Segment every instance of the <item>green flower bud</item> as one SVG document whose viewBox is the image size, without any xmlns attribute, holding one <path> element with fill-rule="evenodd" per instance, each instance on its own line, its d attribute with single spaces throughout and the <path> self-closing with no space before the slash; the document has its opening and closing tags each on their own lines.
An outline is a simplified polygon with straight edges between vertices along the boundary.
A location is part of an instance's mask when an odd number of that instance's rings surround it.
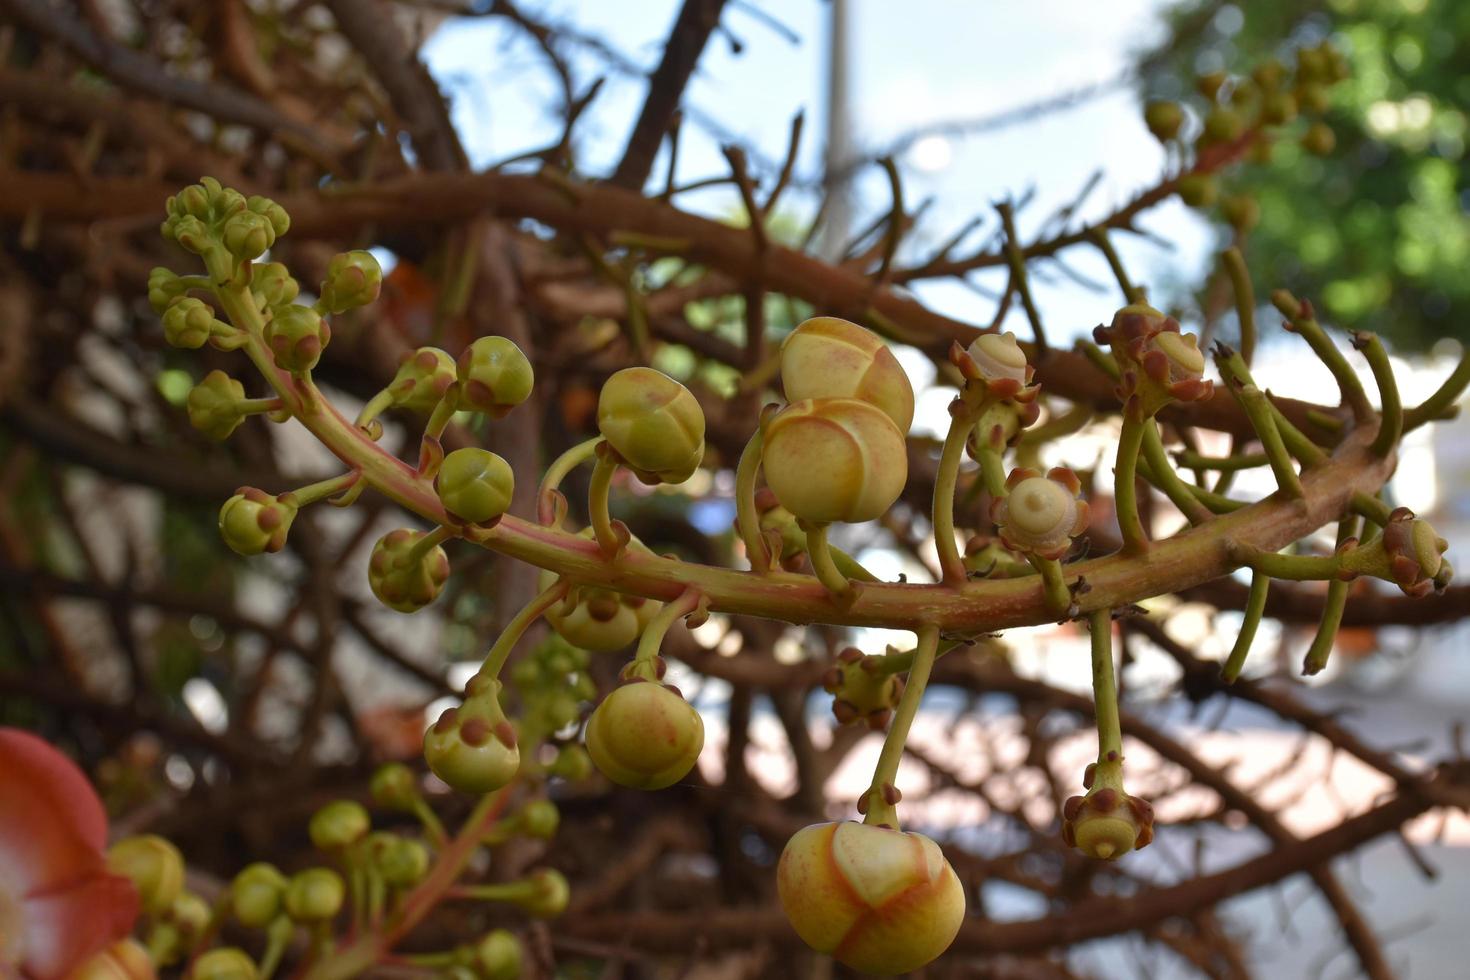
<svg viewBox="0 0 1470 980">
<path fill-rule="evenodd" d="M 1154 101 L 1147 104 L 1144 111 L 1144 121 L 1150 132 L 1161 142 L 1167 142 L 1177 138 L 1184 121 L 1184 112 L 1178 103 L 1170 101 Z"/>
<path fill-rule="evenodd" d="M 521 765 L 516 733 L 499 703 L 501 684 L 498 680 L 474 678 L 467 689 L 467 697 L 459 707 L 446 709 L 425 735 L 424 753 L 431 770 L 449 785 L 464 792 L 484 794 L 506 786 L 515 776 Z"/>
<path fill-rule="evenodd" d="M 1303 83 L 1298 85 L 1295 91 L 1295 100 L 1302 111 L 1316 115 L 1320 115 L 1327 112 L 1330 107 L 1331 101 L 1330 93 L 1326 85 L 1315 83 Z"/>
<path fill-rule="evenodd" d="M 398 529 L 385 535 L 376 542 L 369 561 L 369 584 L 374 594 L 382 603 L 399 612 L 406 613 L 416 612 L 434 601 L 442 590 L 450 571 L 447 555 L 442 547 L 437 545 L 419 557 L 414 554 L 414 547 L 425 533 L 406 529 Z"/>
<path fill-rule="evenodd" d="M 580 745 L 567 745 L 559 749 L 555 758 L 547 770 L 549 774 L 574 782 L 584 780 L 591 776 L 594 766 L 589 753 Z"/>
<path fill-rule="evenodd" d="M 427 847 L 421 841 L 392 836 L 384 845 L 375 862 L 385 882 L 393 888 L 406 888 L 414 886 L 427 874 L 431 861 Z"/>
<path fill-rule="evenodd" d="M 202 953 L 195 961 L 188 974 L 189 980 L 258 980 L 258 971 L 255 963 L 243 950 L 232 947 L 222 947 Z"/>
<path fill-rule="evenodd" d="M 841 521 L 854 523 L 877 519 L 891 507 L 903 489 L 907 476 L 907 456 L 903 434 L 881 410 L 856 399 L 826 399 L 795 402 L 771 419 L 764 429 L 763 466 L 767 482 L 780 504 L 799 519 L 822 523 Z"/>
<path fill-rule="evenodd" d="M 1215 71 L 1198 76 L 1196 80 L 1196 88 L 1205 99 L 1215 102 L 1228 77 L 1223 71 Z"/>
<path fill-rule="evenodd" d="M 614 690 L 598 706 L 587 723 L 585 742 L 588 752 L 599 771 L 619 785 L 640 789 L 662 789 L 685 777 L 693 767 L 704 745 L 704 726 L 699 713 L 674 689 L 656 682 L 637 680 L 625 683 Z"/>
<path fill-rule="evenodd" d="M 182 935 L 191 943 L 203 934 L 212 919 L 212 911 L 209 903 L 195 893 L 184 891 L 175 899 L 168 913 L 168 919 L 178 927 Z"/>
<path fill-rule="evenodd" d="M 664 604 L 658 601 L 602 589 L 580 586 L 574 588 L 564 601 L 553 606 L 545 612 L 545 619 L 558 635 L 574 647 L 589 651 L 606 652 L 622 649 L 636 640 Z M 554 584 L 556 575 L 544 570 L 539 576 L 538 588 L 544 590 Z M 635 536 L 629 540 L 628 549 L 646 555 L 650 552 Z M 579 537 L 591 540 L 594 534 L 590 528 L 579 533 Z M 562 671 L 563 676 L 571 670 Z"/>
<path fill-rule="evenodd" d="M 1313 82 L 1324 82 L 1329 80 L 1331 76 L 1331 62 L 1327 51 L 1320 47 L 1315 48 L 1302 48 L 1297 51 L 1297 69 L 1299 78 L 1304 81 Z"/>
<path fill-rule="evenodd" d="M 510 339 L 499 336 L 489 336 L 476 339 L 461 355 L 458 361 L 459 403 L 461 407 L 483 413 L 499 419 L 529 397 L 534 383 L 534 370 L 524 354 Z"/>
<path fill-rule="evenodd" d="M 1336 139 L 1334 131 L 1327 123 L 1318 122 L 1310 126 L 1302 138 L 1302 145 L 1308 152 L 1318 156 L 1326 156 L 1332 153 L 1336 146 Z"/>
<path fill-rule="evenodd" d="M 150 305 L 156 314 L 162 315 L 175 301 L 186 295 L 187 288 L 180 278 L 171 270 L 161 267 L 155 267 L 150 272 L 148 280 L 148 297 Z"/>
<path fill-rule="evenodd" d="M 704 452 L 705 418 L 698 402 L 686 387 L 664 374 L 647 367 L 634 367 L 618 371 L 603 384 L 598 403 L 598 426 L 602 435 L 630 469 L 645 483 L 682 483 L 692 476 L 702 460 Z"/>
<path fill-rule="evenodd" d="M 1063 806 L 1062 834 L 1065 843 L 1096 859 L 1115 860 L 1130 851 L 1145 848 L 1153 839 L 1153 807 L 1146 801 L 1131 796 L 1123 790 L 1120 758 L 1089 766 L 1083 781 L 1088 790 L 1087 795 L 1070 797 Z"/>
<path fill-rule="evenodd" d="M 883 657 L 865 655 L 855 647 L 849 647 L 839 653 L 836 663 L 824 673 L 822 680 L 824 689 L 834 696 L 832 711 L 839 724 L 848 725 L 862 721 L 878 732 L 884 729 L 896 708 L 904 686 L 897 674 L 879 670 Z"/>
<path fill-rule="evenodd" d="M 225 502 L 220 512 L 219 526 L 222 537 L 228 546 L 237 553 L 247 557 L 281 550 L 298 509 L 294 503 L 267 495 L 260 489 L 246 487 Z"/>
<path fill-rule="evenodd" d="M 405 812 L 413 810 L 420 798 L 417 780 L 412 770 L 402 763 L 389 763 L 379 766 L 372 776 L 369 787 L 370 795 L 376 805 L 387 809 Z"/>
<path fill-rule="evenodd" d="M 429 413 L 436 407 L 456 381 L 456 366 L 454 361 L 445 351 L 432 347 L 424 347 L 404 355 L 393 380 L 387 388 L 393 404 L 420 413 Z"/>
<path fill-rule="evenodd" d="M 914 412 L 914 393 L 909 379 L 893 353 L 875 333 L 841 318 L 824 316 L 807 319 L 786 338 L 781 351 L 782 384 L 788 401 L 794 402 L 808 399 L 852 398 L 867 402 L 883 411 L 904 434 L 909 430 Z"/>
<path fill-rule="evenodd" d="M 368 812 L 361 804 L 348 800 L 336 800 L 322 807 L 313 815 L 309 823 L 309 834 L 314 846 L 325 851 L 340 850 L 362 839 L 369 832 L 371 821 Z"/>
<path fill-rule="evenodd" d="M 570 897 L 570 889 L 568 881 L 562 873 L 553 869 L 542 869 L 533 873 L 528 880 L 533 887 L 528 895 L 517 900 L 515 904 L 528 914 L 538 918 L 553 918 L 562 914 L 568 905 Z"/>
<path fill-rule="evenodd" d="M 965 889 L 937 844 L 923 835 L 851 822 L 810 825 L 790 838 L 776 868 L 779 900 L 792 927 L 808 945 L 861 972 L 888 975 L 907 973 L 932 961 L 950 946 L 965 916 Z"/>
<path fill-rule="evenodd" d="M 1290 122 L 1295 119 L 1298 113 L 1298 106 L 1296 97 L 1291 92 L 1271 92 L 1262 103 L 1261 117 L 1265 122 L 1276 125 L 1282 125 Z"/>
<path fill-rule="evenodd" d="M 279 307 L 293 302 L 299 294 L 299 285 L 284 264 L 275 262 L 256 263 L 252 266 L 250 288 L 256 298 L 259 307 Z"/>
<path fill-rule="evenodd" d="M 192 185 L 185 188 L 175 197 L 169 199 L 169 210 L 179 216 L 190 215 L 204 220 L 211 216 L 211 199 L 209 193 L 203 185 Z"/>
<path fill-rule="evenodd" d="M 249 210 L 264 217 L 268 222 L 275 237 L 280 237 L 288 232 L 290 225 L 289 216 L 285 209 L 271 199 L 257 195 L 252 195 L 245 203 Z"/>
<path fill-rule="evenodd" d="M 1278 59 L 1270 58 L 1257 65 L 1252 72 L 1252 76 L 1261 89 L 1269 92 L 1278 89 L 1285 77 L 1285 67 Z"/>
<path fill-rule="evenodd" d="M 233 215 L 226 220 L 222 229 L 222 240 L 226 249 L 237 258 L 248 261 L 258 258 L 274 244 L 275 232 L 269 220 L 263 216 L 252 211 L 246 210 Z"/>
<path fill-rule="evenodd" d="M 383 276 L 379 263 L 371 253 L 365 250 L 355 250 L 335 255 L 329 262 L 326 279 L 321 284 L 320 294 L 322 306 L 332 313 L 341 313 L 347 310 L 367 305 L 375 301 L 379 294 Z"/>
<path fill-rule="evenodd" d="M 108 851 L 107 862 L 109 870 L 132 881 L 137 890 L 144 910 L 152 915 L 157 915 L 169 909 L 182 892 L 184 872 L 184 860 L 177 848 L 169 841 L 158 835 L 148 834 L 118 840 Z"/>
<path fill-rule="evenodd" d="M 1221 213 L 1229 224 L 1238 232 L 1243 234 L 1255 227 L 1260 218 L 1260 207 L 1256 199 L 1248 195 L 1239 195 L 1226 198 L 1221 204 Z"/>
<path fill-rule="evenodd" d="M 308 371 L 315 367 L 331 335 L 329 326 L 316 311 L 304 305 L 292 304 L 274 310 L 272 319 L 266 324 L 264 334 L 278 367 L 294 373 Z"/>
<path fill-rule="evenodd" d="M 176 242 L 187 251 L 201 255 L 217 244 L 206 224 L 196 216 L 190 214 L 170 219 L 164 223 L 162 231 L 165 237 Z"/>
<path fill-rule="evenodd" d="M 236 918 L 245 926 L 251 928 L 264 928 L 280 914 L 288 880 L 273 866 L 266 863 L 256 863 L 245 867 L 232 881 L 229 890 L 230 906 Z"/>
<path fill-rule="evenodd" d="M 1177 185 L 1178 194 L 1185 204 L 1197 208 L 1207 208 L 1213 205 L 1218 197 L 1218 184 L 1213 174 L 1199 173 L 1189 173 L 1178 178 Z"/>
<path fill-rule="evenodd" d="M 217 328 L 225 329 L 223 322 L 216 319 L 213 308 L 202 301 L 191 297 L 184 297 L 178 299 L 164 311 L 162 318 L 166 341 L 172 346 L 187 349 L 198 349 L 206 343 Z"/>
<path fill-rule="evenodd" d="M 328 868 L 320 867 L 305 870 L 293 876 L 288 883 L 284 898 L 285 912 L 294 921 L 300 923 L 328 921 L 335 917 L 342 906 L 345 894 L 344 884 L 340 874 Z"/>
<path fill-rule="evenodd" d="M 239 409 L 239 404 L 244 398 L 244 389 L 242 384 L 220 370 L 214 370 L 190 390 L 186 403 L 190 424 L 210 439 L 222 441 L 230 436 L 246 416 Z"/>
<path fill-rule="evenodd" d="M 504 929 L 496 929 L 482 937 L 473 947 L 473 966 L 478 977 L 484 980 L 517 980 L 522 970 L 522 955 L 521 945 L 514 934 Z"/>
<path fill-rule="evenodd" d="M 553 838 L 559 826 L 560 815 L 557 806 L 551 800 L 542 798 L 528 802 L 519 814 L 520 828 L 526 836 L 546 840 Z"/>
<path fill-rule="evenodd" d="M 448 454 L 435 478 L 435 488 L 445 509 L 458 518 L 472 524 L 480 524 L 499 518 L 509 508 L 514 490 L 514 474 L 508 463 L 498 454 L 479 448 L 461 448 Z"/>
<path fill-rule="evenodd" d="M 1216 107 L 1207 114 L 1204 123 L 1204 134 L 1207 140 L 1216 143 L 1229 143 L 1239 138 L 1244 131 L 1245 123 L 1239 112 L 1223 107 Z"/>
</svg>

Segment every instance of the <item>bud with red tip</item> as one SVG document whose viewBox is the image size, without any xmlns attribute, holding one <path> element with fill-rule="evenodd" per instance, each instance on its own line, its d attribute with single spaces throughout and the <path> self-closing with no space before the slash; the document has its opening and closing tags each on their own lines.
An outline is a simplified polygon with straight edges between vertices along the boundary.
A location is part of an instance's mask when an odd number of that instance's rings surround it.
<svg viewBox="0 0 1470 980">
<path fill-rule="evenodd" d="M 222 537 L 228 546 L 237 553 L 247 557 L 269 552 L 277 552 L 283 547 L 299 507 L 288 497 L 273 497 L 256 488 L 246 487 L 241 489 L 222 506 L 219 517 L 219 526 Z"/>
<path fill-rule="evenodd" d="M 1169 402 L 1206 400 L 1213 395 L 1213 382 L 1203 379 L 1205 360 L 1194 335 L 1181 333 L 1178 321 L 1145 304 L 1132 304 L 1117 311 L 1110 327 L 1095 327 L 1094 336 L 1098 343 L 1108 345 L 1121 370 L 1120 382 L 1116 393 L 1132 417 L 1149 418 Z"/>
<path fill-rule="evenodd" d="M 1063 809 L 1062 834 L 1065 843 L 1091 857 L 1104 860 L 1115 860 L 1130 851 L 1145 848 L 1153 839 L 1153 808 L 1147 801 L 1131 796 L 1124 790 L 1122 778 L 1122 758 L 1112 751 L 1107 758 L 1088 766 L 1083 780 L 1087 795 L 1068 798 Z"/>
</svg>

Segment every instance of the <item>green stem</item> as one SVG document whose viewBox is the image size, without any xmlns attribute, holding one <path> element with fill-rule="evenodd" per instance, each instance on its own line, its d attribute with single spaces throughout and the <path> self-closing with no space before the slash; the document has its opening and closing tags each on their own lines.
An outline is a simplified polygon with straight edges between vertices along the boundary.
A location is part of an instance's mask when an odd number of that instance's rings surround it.
<svg viewBox="0 0 1470 980">
<path fill-rule="evenodd" d="M 955 537 L 954 513 L 955 501 L 955 488 L 966 441 L 975 424 L 974 416 L 961 401 L 957 400 L 952 407 L 952 416 L 939 461 L 935 482 L 932 506 L 932 523 L 937 553 L 943 582 L 950 586 L 966 582 L 966 572 Z"/>
<path fill-rule="evenodd" d="M 390 389 L 384 388 L 372 397 L 364 406 L 354 422 L 360 428 L 366 430 L 372 421 L 394 404 L 394 397 Z"/>
<path fill-rule="evenodd" d="M 1120 369 L 1115 359 L 1095 343 L 1084 339 L 1077 341 L 1076 346 L 1100 371 L 1115 381 L 1120 379 Z"/>
<path fill-rule="evenodd" d="M 567 475 L 595 454 L 597 446 L 603 440 L 599 434 L 570 448 L 560 455 L 548 468 L 538 489 L 538 519 L 541 524 L 549 526 L 554 523 L 556 512 L 553 495 Z"/>
<path fill-rule="evenodd" d="M 1240 330 L 1240 354 L 1247 367 L 1252 363 L 1257 337 L 1255 314 L 1256 301 L 1252 284 L 1242 255 L 1238 247 L 1232 246 L 1222 254 L 1222 260 L 1231 282 L 1235 298 Z"/>
<path fill-rule="evenodd" d="M 639 663 L 652 665 L 656 660 L 664 638 L 675 621 L 691 614 L 698 608 L 703 598 L 702 594 L 696 589 L 688 589 L 676 599 L 664 605 L 646 626 L 639 640 L 634 659 Z"/>
<path fill-rule="evenodd" d="M 1064 580 L 1061 564 L 1058 560 L 1026 555 L 1027 559 L 1040 574 L 1042 579 L 1045 598 L 1049 610 L 1058 615 L 1066 615 L 1072 605 L 1072 596 Z"/>
<path fill-rule="evenodd" d="M 1212 512 L 1196 498 L 1193 492 L 1198 487 L 1193 487 L 1178 476 L 1168 458 L 1158 429 L 1152 418 L 1144 421 L 1142 450 L 1152 473 L 1152 481 L 1174 504 L 1192 525 L 1199 525 L 1212 518 Z"/>
<path fill-rule="evenodd" d="M 1361 492 L 1355 492 L 1350 499 L 1349 506 L 1352 511 L 1368 519 L 1381 527 L 1388 523 L 1392 508 L 1379 497 Z"/>
<path fill-rule="evenodd" d="M 437 473 L 443 461 L 443 451 L 440 439 L 458 409 L 458 393 L 457 388 L 450 387 L 435 406 L 424 429 L 421 442 L 418 471 L 425 478 L 432 479 Z"/>
<path fill-rule="evenodd" d="M 321 500 L 350 490 L 362 477 L 361 471 L 354 470 L 339 476 L 327 479 L 295 490 L 286 495 L 299 507 L 304 507 Z"/>
<path fill-rule="evenodd" d="M 828 550 L 834 565 L 843 577 L 861 582 L 875 582 L 879 581 L 878 577 L 867 569 L 852 556 L 841 549 L 829 545 Z"/>
<path fill-rule="evenodd" d="M 1470 384 L 1470 350 L 1467 350 L 1446 381 L 1428 398 L 1417 406 L 1405 413 L 1404 431 L 1411 430 L 1429 421 L 1443 417 L 1454 407 L 1457 400 Z"/>
<path fill-rule="evenodd" d="M 1244 617 L 1235 643 L 1221 671 L 1221 678 L 1227 683 L 1233 683 L 1238 677 L 1244 665 L 1262 619 L 1271 581 L 1271 577 L 1259 571 L 1254 571 L 1244 611 Z"/>
<path fill-rule="evenodd" d="M 1251 453 L 1220 457 L 1211 457 L 1189 450 L 1181 450 L 1173 453 L 1175 462 L 1181 467 L 1189 469 L 1198 469 L 1231 472 L 1267 465 L 1268 461 L 1265 453 Z"/>
<path fill-rule="evenodd" d="M 609 505 L 611 482 L 619 464 L 611 453 L 599 454 L 590 482 L 588 505 L 589 519 L 599 546 L 606 557 L 615 557 L 621 549 L 622 543 L 612 526 Z"/>
<path fill-rule="evenodd" d="M 1335 579 L 1341 570 L 1341 563 L 1338 556 L 1313 556 L 1285 554 L 1255 549 L 1236 544 L 1230 546 L 1230 553 L 1234 559 L 1254 572 L 1278 579 L 1298 581 L 1318 581 Z"/>
<path fill-rule="evenodd" d="M 938 650 L 938 629 L 931 626 L 922 626 L 917 632 L 918 642 L 914 652 L 914 661 L 881 751 L 867 795 L 867 810 L 864 823 L 870 825 L 888 825 L 897 830 L 900 826 L 895 805 L 885 798 L 885 787 L 896 785 L 897 773 L 908 734 L 927 685 Z"/>
<path fill-rule="evenodd" d="M 1004 470 L 1003 457 L 999 451 L 988 446 L 982 446 L 978 453 L 982 478 L 987 492 L 993 501 L 1007 497 L 1006 476 Z"/>
<path fill-rule="evenodd" d="M 259 964 L 258 975 L 261 980 L 270 980 L 279 964 L 294 932 L 294 925 L 286 915 L 280 915 L 271 922 L 267 929 L 267 948 Z"/>
<path fill-rule="evenodd" d="M 1099 609 L 1089 614 L 1089 624 L 1096 727 L 1098 731 L 1099 747 L 1098 761 L 1099 767 L 1109 764 L 1121 764 L 1122 745 L 1118 703 L 1114 676 L 1113 651 L 1111 632 L 1111 609 Z"/>
<path fill-rule="evenodd" d="M 1250 506 L 1247 502 L 1228 497 L 1218 492 L 1185 483 L 1186 490 L 1213 514 L 1227 514 Z M 1145 458 L 1140 465 L 1139 473 L 1152 483 L 1157 483 L 1153 469 Z"/>
<path fill-rule="evenodd" d="M 1388 356 L 1380 339 L 1375 335 L 1364 332 L 1354 334 L 1354 344 L 1361 350 L 1368 362 L 1380 394 L 1381 408 L 1381 417 L 1377 434 L 1370 448 L 1376 455 L 1387 456 L 1397 445 L 1404 429 L 1404 414 L 1401 398 Z"/>
<path fill-rule="evenodd" d="M 412 806 L 412 811 L 423 827 L 427 836 L 432 844 L 437 847 L 442 847 L 448 838 L 442 823 L 432 809 L 424 799 L 416 794 Z"/>
<path fill-rule="evenodd" d="M 1335 578 L 1329 583 L 1321 620 L 1316 634 L 1304 658 L 1303 674 L 1309 676 L 1319 673 L 1328 663 L 1346 604 L 1350 582 Z M 1337 539 L 1339 547 L 1356 534 L 1358 525 L 1357 515 L 1351 515 L 1340 521 Z"/>
<path fill-rule="evenodd" d="M 1149 540 L 1140 519 L 1135 488 L 1138 458 L 1146 427 L 1147 419 L 1135 419 L 1125 414 L 1118 446 L 1115 468 L 1115 508 L 1123 540 L 1123 550 L 1125 554 L 1136 555 L 1144 553 L 1149 549 Z"/>
<path fill-rule="evenodd" d="M 1010 271 L 1011 279 L 1033 331 L 1034 341 L 1040 352 L 1045 352 L 1048 345 L 1042 321 L 1030 290 L 1024 253 L 1018 242 L 1013 209 L 1008 201 L 996 206 L 1005 230 L 1004 254 Z"/>
<path fill-rule="evenodd" d="M 1238 400 L 1247 414 L 1264 450 L 1280 490 L 1296 498 L 1304 497 L 1304 493 L 1299 477 L 1292 464 L 1292 459 L 1285 446 L 1274 415 L 1263 393 L 1254 384 L 1247 384 L 1235 391 Z"/>
<path fill-rule="evenodd" d="M 235 403 L 236 410 L 242 415 L 250 415 L 261 414 L 278 411 L 284 407 L 282 400 L 278 397 L 262 397 L 241 399 Z"/>
<path fill-rule="evenodd" d="M 1343 399 L 1350 407 L 1357 422 L 1365 422 L 1374 415 L 1365 390 L 1343 354 L 1321 326 L 1291 294 L 1283 289 L 1272 293 L 1273 304 L 1290 320 L 1292 330 L 1302 336 L 1335 378 Z"/>
<path fill-rule="evenodd" d="M 808 555 L 817 578 L 833 597 L 841 599 L 851 597 L 854 593 L 855 585 L 844 576 L 836 566 L 831 555 L 827 539 L 828 525 L 823 522 L 805 526 Z"/>
<path fill-rule="evenodd" d="M 410 565 L 420 562 L 436 547 L 457 534 L 455 529 L 447 525 L 441 525 L 419 536 L 409 550 L 405 564 Z"/>
<path fill-rule="evenodd" d="M 1101 226 L 1095 226 L 1087 229 L 1086 236 L 1104 255 L 1124 295 L 1126 303 L 1131 304 L 1146 302 L 1146 297 L 1142 290 L 1133 285 L 1115 249 L 1112 245 L 1105 228 Z"/>
<path fill-rule="evenodd" d="M 1328 460 L 1327 454 L 1290 421 L 1268 397 L 1267 402 L 1275 420 L 1276 427 L 1289 452 L 1306 467 L 1322 464 Z M 1249 369 L 1238 352 L 1231 351 L 1225 356 L 1216 355 L 1216 363 L 1224 379 L 1228 382 L 1232 380 L 1239 386 L 1255 384 Z"/>
<path fill-rule="evenodd" d="M 564 579 L 559 579 L 524 606 L 508 623 L 487 654 L 477 676 L 497 678 L 514 647 L 528 628 L 550 608 L 565 597 L 571 585 Z"/>
<path fill-rule="evenodd" d="M 760 469 L 763 440 L 762 430 L 757 426 L 742 452 L 736 471 L 735 498 L 737 513 L 737 529 L 753 571 L 760 572 L 771 571 L 772 557 L 763 537 L 755 501 L 757 477 Z"/>
</svg>

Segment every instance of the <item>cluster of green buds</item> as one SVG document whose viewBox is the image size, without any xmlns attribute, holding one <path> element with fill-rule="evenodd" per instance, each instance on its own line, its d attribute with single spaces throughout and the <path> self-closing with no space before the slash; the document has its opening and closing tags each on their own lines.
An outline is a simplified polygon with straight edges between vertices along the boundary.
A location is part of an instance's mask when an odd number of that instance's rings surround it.
<svg viewBox="0 0 1470 980">
<path fill-rule="evenodd" d="M 107 851 L 108 870 L 131 880 L 139 895 L 141 910 L 147 924 L 144 950 L 121 949 L 116 955 L 123 960 L 134 958 L 142 951 L 151 964 L 170 966 L 180 962 L 204 939 L 212 917 L 210 906 L 203 898 L 185 888 L 185 865 L 183 857 L 173 844 L 161 836 L 148 834 L 120 839 Z"/>
<path fill-rule="evenodd" d="M 589 672 L 591 660 L 588 650 L 575 645 L 553 633 L 512 666 L 511 675 L 520 708 L 518 726 L 525 742 L 540 742 L 577 724 L 581 719 L 584 705 L 595 701 L 598 689 Z M 564 745 L 559 750 L 557 758 L 548 768 L 551 774 L 572 778 L 585 774 L 586 765 L 573 762 L 569 766 L 563 755 L 584 754 L 578 745 Z"/>
<path fill-rule="evenodd" d="M 862 722 L 875 732 L 885 729 L 904 691 L 904 682 L 896 672 L 885 670 L 885 657 L 866 655 L 854 647 L 847 647 L 838 654 L 835 662 L 822 676 L 822 687 L 834 697 L 832 711 L 839 724 L 848 725 Z"/>
</svg>

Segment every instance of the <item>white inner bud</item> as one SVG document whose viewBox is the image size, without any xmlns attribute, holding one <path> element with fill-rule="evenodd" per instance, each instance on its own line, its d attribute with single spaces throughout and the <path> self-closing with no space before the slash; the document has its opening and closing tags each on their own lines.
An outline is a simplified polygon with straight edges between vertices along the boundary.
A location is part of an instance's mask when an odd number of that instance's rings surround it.
<svg viewBox="0 0 1470 980">
<path fill-rule="evenodd" d="M 1032 477 L 1022 481 L 1013 488 L 1008 499 L 1008 515 L 1015 528 L 1029 535 L 1045 536 L 1064 523 L 1070 525 L 1075 513 L 1074 500 L 1071 494 L 1059 484 L 1045 477 Z"/>
<path fill-rule="evenodd" d="M 1019 346 L 1013 333 L 1008 332 L 1003 334 L 984 334 L 971 343 L 967 352 L 985 377 L 992 380 L 1012 379 L 1024 384 L 1027 363 L 1025 355 Z"/>
<path fill-rule="evenodd" d="M 1162 332 L 1155 338 L 1154 343 L 1169 359 L 1172 367 L 1187 376 L 1202 376 L 1205 366 L 1205 360 L 1197 345 L 1197 338 L 1191 334 L 1187 335 L 1170 332 Z"/>
</svg>

